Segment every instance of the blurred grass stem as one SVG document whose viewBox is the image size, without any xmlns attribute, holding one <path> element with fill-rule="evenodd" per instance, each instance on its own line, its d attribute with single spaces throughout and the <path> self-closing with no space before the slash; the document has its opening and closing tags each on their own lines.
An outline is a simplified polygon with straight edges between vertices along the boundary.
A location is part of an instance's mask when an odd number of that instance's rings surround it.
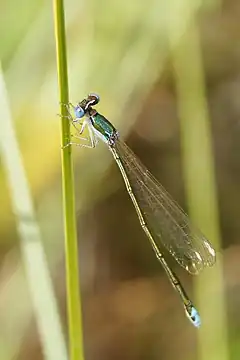
<svg viewBox="0 0 240 360">
<path fill-rule="evenodd" d="M 67 291 L 67 307 L 68 315 L 69 337 L 69 352 L 70 360 L 84 360 L 83 349 L 83 338 L 82 327 L 81 304 L 79 280 L 78 255 L 77 237 L 75 211 L 75 197 L 73 181 L 73 174 L 71 150 L 71 145 L 62 150 L 63 199 L 63 205 L 65 228 L 66 271 Z M 70 142 L 70 125 L 68 119 L 64 116 L 68 115 L 66 107 L 62 104 L 68 104 L 68 84 L 67 63 L 64 14 L 64 7 L 63 0 L 53 0 L 54 10 L 55 30 L 56 44 L 58 75 L 59 87 L 62 119 L 61 124 L 61 143 L 62 147 Z"/>
<path fill-rule="evenodd" d="M 176 85 L 179 102 L 179 110 L 181 134 L 181 141 L 183 153 L 183 170 L 190 216 L 196 224 L 206 234 L 217 250 L 220 248 L 220 232 L 217 195 L 213 154 L 212 149 L 212 140 L 210 124 L 205 93 L 204 74 L 198 29 L 193 15 L 187 31 L 182 36 L 180 41 L 176 44 L 175 39 L 178 34 L 170 31 L 170 43 L 176 79 Z M 203 321 L 202 329 L 199 333 L 200 360 L 210 359 L 225 360 L 229 358 L 228 349 L 226 312 L 225 307 L 221 254 L 217 253 L 217 264 L 201 276 L 196 282 L 197 301 Z"/>
<path fill-rule="evenodd" d="M 2 72 L 0 67 L 0 88 L 1 116 L 2 120 L 0 124 L 0 146 L 1 158 L 3 162 L 7 177 L 8 184 L 10 192 L 12 209 L 14 214 L 21 245 L 21 256 L 23 260 L 25 274 L 31 297 L 34 313 L 36 320 L 39 333 L 45 360 L 67 360 L 67 353 L 59 314 L 44 249 L 42 242 L 40 229 L 36 217 L 32 198 L 28 183 L 21 153 L 17 140 L 13 121 L 11 115 L 8 101 L 7 92 Z M 9 334 L 9 358 L 16 358 L 17 352 L 23 339 L 24 324 L 19 319 L 22 315 L 18 314 L 18 319 L 17 319 L 11 320 L 10 335 L 6 329 L 3 333 Z M 17 314 L 16 310 L 19 306 L 14 305 L 14 311 L 12 308 L 11 315 Z M 23 289 L 21 288 L 17 294 L 15 294 L 15 301 Z M 7 347 L 8 341 L 5 340 L 4 347 Z M 3 312 L 0 317 L 3 321 Z"/>
</svg>

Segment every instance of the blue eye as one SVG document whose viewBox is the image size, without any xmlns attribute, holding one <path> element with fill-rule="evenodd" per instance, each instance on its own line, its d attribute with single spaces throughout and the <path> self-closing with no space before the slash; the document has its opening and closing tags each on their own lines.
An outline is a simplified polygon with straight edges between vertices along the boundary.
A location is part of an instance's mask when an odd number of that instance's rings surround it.
<svg viewBox="0 0 240 360">
<path fill-rule="evenodd" d="M 79 106 L 77 106 L 77 108 L 76 106 L 74 110 L 76 118 L 82 118 L 85 114 L 85 112 L 83 108 Z"/>
</svg>

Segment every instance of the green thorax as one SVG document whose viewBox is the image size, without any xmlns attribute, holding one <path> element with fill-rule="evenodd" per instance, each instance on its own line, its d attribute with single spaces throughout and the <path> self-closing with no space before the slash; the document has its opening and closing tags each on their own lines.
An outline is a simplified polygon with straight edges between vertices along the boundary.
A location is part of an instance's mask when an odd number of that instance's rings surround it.
<svg viewBox="0 0 240 360">
<path fill-rule="evenodd" d="M 95 129 L 97 134 L 103 141 L 107 142 L 117 136 L 117 132 L 114 126 L 102 115 L 95 111 L 94 114 L 91 114 L 90 119 L 94 128 Z"/>
</svg>

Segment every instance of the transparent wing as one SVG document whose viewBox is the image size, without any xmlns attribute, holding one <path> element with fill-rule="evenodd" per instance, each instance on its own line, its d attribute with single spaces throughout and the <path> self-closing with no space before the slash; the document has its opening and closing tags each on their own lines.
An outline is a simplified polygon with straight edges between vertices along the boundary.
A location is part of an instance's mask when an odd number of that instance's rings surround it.
<svg viewBox="0 0 240 360">
<path fill-rule="evenodd" d="M 197 274 L 206 266 L 212 266 L 215 261 L 215 251 L 209 242 L 201 232 L 192 225 L 188 217 L 162 186 L 145 167 L 126 144 L 120 140 L 116 140 L 115 144 L 115 148 L 120 158 L 130 182 L 133 191 L 141 209 L 145 220 L 153 236 L 156 243 L 160 249 L 162 244 L 172 255 L 176 259 L 179 264 L 192 274 Z"/>
</svg>

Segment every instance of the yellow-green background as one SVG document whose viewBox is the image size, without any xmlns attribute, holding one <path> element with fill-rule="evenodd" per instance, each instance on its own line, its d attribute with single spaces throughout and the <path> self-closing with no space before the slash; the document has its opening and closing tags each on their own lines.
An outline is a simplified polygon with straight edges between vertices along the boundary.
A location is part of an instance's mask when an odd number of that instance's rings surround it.
<svg viewBox="0 0 240 360">
<path fill-rule="evenodd" d="M 188 212 L 219 250 L 217 266 L 212 269 L 207 269 L 195 286 L 191 278 L 172 261 L 172 266 L 201 310 L 203 325 L 200 331 L 193 328 L 186 319 L 181 304 L 156 260 L 141 229 L 116 167 L 103 144 L 94 150 L 74 148 L 74 163 L 83 314 L 83 328 L 86 359 L 96 360 L 107 359 L 238 359 L 240 355 L 239 284 L 240 182 L 240 64 L 240 5 L 237 0 L 222 1 L 218 0 L 126 1 L 76 1 L 70 0 L 65 3 L 70 99 L 74 104 L 90 92 L 98 92 L 102 99 L 97 109 L 110 119 L 134 151 L 174 197 Z M 2 1 L 0 5 L 0 50 L 2 73 L 7 91 L 7 97 L 41 232 L 41 240 L 45 251 L 66 340 L 67 334 L 61 180 L 60 119 L 56 116 L 59 107 L 52 3 L 45 1 Z M 44 340 L 39 334 L 17 231 L 17 221 L 12 212 L 11 193 L 3 161 L 0 156 L 0 359 L 48 359 L 43 354 Z M 0 98 L 1 122 L 4 122 L 4 103 Z"/>
</svg>

